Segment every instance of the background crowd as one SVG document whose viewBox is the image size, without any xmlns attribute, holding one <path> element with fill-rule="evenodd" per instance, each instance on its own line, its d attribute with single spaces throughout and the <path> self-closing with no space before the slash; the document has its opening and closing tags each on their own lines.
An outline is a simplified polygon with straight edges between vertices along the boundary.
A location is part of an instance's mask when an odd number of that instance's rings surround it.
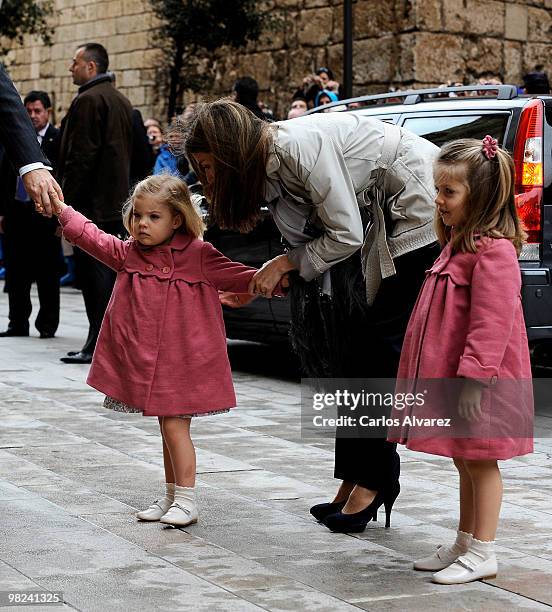
<svg viewBox="0 0 552 612">
<path fill-rule="evenodd" d="M 332 104 L 343 98 L 341 85 L 334 78 L 333 72 L 328 67 L 321 67 L 313 74 L 307 75 L 303 80 L 302 85 L 293 94 L 286 119 L 296 118 L 311 109 L 323 105 Z M 468 81 L 462 82 L 448 81 L 438 86 L 444 92 L 432 94 L 435 98 L 450 97 L 458 97 L 484 94 L 484 91 L 455 91 L 450 89 L 467 85 L 475 86 L 498 85 L 503 84 L 499 77 L 489 73 L 472 82 Z M 536 65 L 533 71 L 523 75 L 523 84 L 518 86 L 518 94 L 547 94 L 551 92 L 549 80 L 542 65 Z M 362 102 L 348 103 L 347 108 L 362 106 Z M 387 98 L 388 103 L 401 102 L 400 98 Z M 338 104 L 327 110 L 342 110 L 343 106 Z M 400 94 L 403 90 L 391 88 L 390 92 Z"/>
</svg>

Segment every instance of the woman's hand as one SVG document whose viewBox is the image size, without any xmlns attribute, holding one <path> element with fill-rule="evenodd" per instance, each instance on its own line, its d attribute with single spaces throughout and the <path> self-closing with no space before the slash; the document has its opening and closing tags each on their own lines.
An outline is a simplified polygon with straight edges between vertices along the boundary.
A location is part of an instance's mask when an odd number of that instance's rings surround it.
<svg viewBox="0 0 552 612">
<path fill-rule="evenodd" d="M 284 275 L 285 275 L 291 270 L 295 269 L 295 265 L 290 261 L 287 255 L 283 254 L 265 263 L 253 277 L 249 284 L 248 291 L 252 294 L 256 294 L 268 298 L 272 297 L 272 293 Z"/>
<path fill-rule="evenodd" d="M 244 294 L 240 294 L 229 292 L 219 291 L 219 300 L 221 304 L 233 308 L 239 308 L 243 306 L 247 305 L 256 299 L 257 295 Z"/>
<path fill-rule="evenodd" d="M 483 387 L 481 383 L 471 379 L 466 379 L 466 380 L 460 394 L 458 405 L 458 410 L 460 417 L 472 422 L 480 419 L 481 415 L 481 398 Z"/>
</svg>

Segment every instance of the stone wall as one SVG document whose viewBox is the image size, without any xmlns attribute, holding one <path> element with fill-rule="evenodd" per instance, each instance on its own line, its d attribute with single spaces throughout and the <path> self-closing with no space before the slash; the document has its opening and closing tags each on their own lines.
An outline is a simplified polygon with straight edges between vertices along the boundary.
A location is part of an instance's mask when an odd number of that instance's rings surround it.
<svg viewBox="0 0 552 612">
<path fill-rule="evenodd" d="M 382 92 L 390 87 L 431 86 L 450 79 L 468 82 L 486 73 L 496 74 L 508 82 L 520 83 L 522 74 L 542 62 L 552 77 L 552 0 L 357 0 L 354 7 L 354 94 Z M 58 118 L 65 112 L 75 91 L 67 68 L 77 43 L 93 40 L 103 43 L 110 53 L 111 69 L 116 73 L 118 86 L 145 115 L 164 116 L 166 86 L 162 57 L 154 42 L 155 21 L 146 0 L 56 0 L 58 15 L 53 47 L 46 47 L 29 38 L 23 47 L 10 52 L 7 62 L 11 75 L 22 92 L 38 87 L 53 91 Z M 280 16 L 280 28 L 238 53 L 223 49 L 209 63 L 212 88 L 208 95 L 228 94 L 235 79 L 245 74 L 253 75 L 259 81 L 263 97 L 280 116 L 285 112 L 291 92 L 299 85 L 304 75 L 323 65 L 331 66 L 340 79 L 342 58 L 342 2 L 338 0 L 268 0 L 272 10 Z M 186 103 L 196 96 L 186 95 Z"/>
<path fill-rule="evenodd" d="M 6 59 L 6 64 L 11 76 L 22 94 L 37 88 L 46 90 L 52 95 L 56 123 L 62 118 L 77 90 L 68 71 L 77 44 L 94 41 L 103 44 L 108 50 L 110 58 L 110 68 L 116 75 L 118 87 L 146 116 L 163 107 L 163 102 L 158 99 L 157 69 L 160 61 L 160 53 L 153 42 L 154 20 L 147 0 L 55 0 L 56 16 L 54 20 L 55 30 L 52 47 L 44 46 L 38 39 L 27 36 L 23 47 L 15 46 Z"/>
</svg>

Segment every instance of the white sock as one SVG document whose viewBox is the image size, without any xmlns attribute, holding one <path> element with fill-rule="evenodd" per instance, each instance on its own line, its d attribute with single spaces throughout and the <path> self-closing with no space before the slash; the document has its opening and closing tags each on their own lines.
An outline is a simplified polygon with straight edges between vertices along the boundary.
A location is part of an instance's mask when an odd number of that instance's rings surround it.
<svg viewBox="0 0 552 612">
<path fill-rule="evenodd" d="M 168 503 L 168 505 L 172 504 L 174 500 L 175 484 L 173 483 L 165 483 L 165 496 L 159 501 L 163 501 Z"/>
<path fill-rule="evenodd" d="M 187 487 L 183 486 L 173 485 L 174 489 L 174 497 L 175 501 L 181 500 L 190 502 L 195 503 L 195 487 Z"/>
<path fill-rule="evenodd" d="M 462 555 L 468 551 L 473 540 L 473 534 L 459 530 L 458 529 L 456 540 L 454 544 L 450 548 L 451 553 L 458 555 Z"/>
<path fill-rule="evenodd" d="M 467 553 L 463 555 L 475 563 L 480 563 L 489 559 L 495 556 L 495 551 L 494 549 L 495 541 L 481 541 L 473 538 L 472 543 Z"/>
<path fill-rule="evenodd" d="M 197 509 L 195 501 L 195 488 L 175 485 L 174 502 L 191 513 L 197 513 Z"/>
</svg>

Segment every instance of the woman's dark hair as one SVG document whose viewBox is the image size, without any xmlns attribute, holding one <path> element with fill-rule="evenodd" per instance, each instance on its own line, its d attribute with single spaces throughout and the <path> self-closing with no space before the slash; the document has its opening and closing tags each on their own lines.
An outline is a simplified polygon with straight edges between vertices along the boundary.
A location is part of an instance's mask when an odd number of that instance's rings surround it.
<svg viewBox="0 0 552 612">
<path fill-rule="evenodd" d="M 326 73 L 328 76 L 329 80 L 334 80 L 334 76 L 332 70 L 326 67 L 319 67 L 316 72 L 316 75 L 321 75 L 319 74 Z"/>
<path fill-rule="evenodd" d="M 269 124 L 255 117 L 253 113 L 240 104 L 228 99 L 222 99 L 214 102 L 197 104 L 193 118 L 184 126 L 176 125 L 176 130 L 180 127 L 182 140 L 185 153 L 204 188 L 210 207 L 211 218 L 223 229 L 229 229 L 245 232 L 250 231 L 259 219 L 261 205 L 264 201 L 264 192 L 266 180 L 266 165 L 272 140 Z M 214 180 L 212 184 L 208 183 L 205 173 L 193 156 L 197 153 L 211 153 L 214 159 Z"/>
</svg>

